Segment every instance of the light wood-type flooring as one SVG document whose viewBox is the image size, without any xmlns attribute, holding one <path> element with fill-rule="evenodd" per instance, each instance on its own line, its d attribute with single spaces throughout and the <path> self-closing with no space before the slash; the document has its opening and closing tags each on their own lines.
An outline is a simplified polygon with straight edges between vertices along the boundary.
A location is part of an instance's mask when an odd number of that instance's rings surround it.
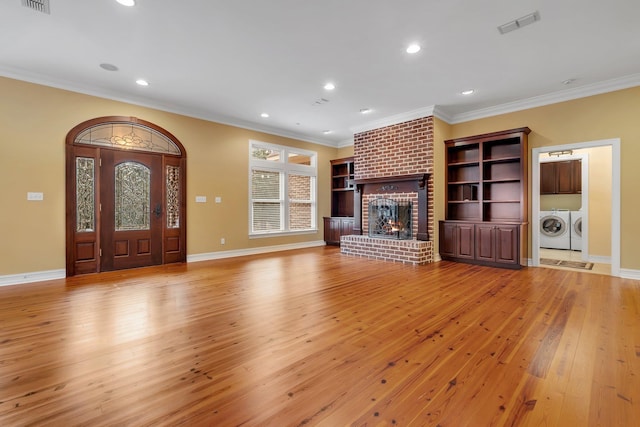
<svg viewBox="0 0 640 427">
<path fill-rule="evenodd" d="M 640 282 L 589 273 L 543 268 L 527 268 L 515 271 L 446 262 L 417 267 L 340 255 L 338 248 L 325 247 L 220 260 L 139 269 L 0 288 L 0 426 L 6 426 L 390 426 L 640 426 Z"/>
</svg>

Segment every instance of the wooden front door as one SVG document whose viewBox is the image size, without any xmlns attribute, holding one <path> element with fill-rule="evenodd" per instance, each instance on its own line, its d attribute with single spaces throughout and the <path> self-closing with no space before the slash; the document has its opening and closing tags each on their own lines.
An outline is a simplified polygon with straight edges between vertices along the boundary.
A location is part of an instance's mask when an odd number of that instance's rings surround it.
<svg viewBox="0 0 640 427">
<path fill-rule="evenodd" d="M 162 228 L 164 213 L 162 198 L 162 157 L 154 154 L 134 153 L 123 151 L 103 150 L 101 156 L 101 210 L 100 221 L 102 254 L 100 259 L 102 271 L 157 265 L 162 263 Z"/>
<path fill-rule="evenodd" d="M 165 130 L 151 123 L 132 117 L 103 117 L 81 123 L 68 133 L 66 152 L 66 264 L 68 277 L 73 275 L 186 261 L 186 154 L 183 147 L 175 137 Z"/>
</svg>

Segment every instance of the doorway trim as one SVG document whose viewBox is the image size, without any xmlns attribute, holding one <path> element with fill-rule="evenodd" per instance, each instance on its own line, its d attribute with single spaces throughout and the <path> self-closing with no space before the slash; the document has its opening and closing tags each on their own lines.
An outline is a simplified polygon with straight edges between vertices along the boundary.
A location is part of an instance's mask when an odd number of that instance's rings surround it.
<svg viewBox="0 0 640 427">
<path fill-rule="evenodd" d="M 532 149 L 532 184 L 531 188 L 532 208 L 532 254 L 531 265 L 536 267 L 540 265 L 540 252 L 539 248 L 540 238 L 539 224 L 540 210 L 540 154 L 563 150 L 573 150 L 608 146 L 612 147 L 612 173 L 611 206 L 611 276 L 621 277 L 620 260 L 620 239 L 621 235 L 620 222 L 620 202 L 621 198 L 620 189 L 621 180 L 620 175 L 620 150 L 621 142 L 619 138 L 541 147 Z"/>
<path fill-rule="evenodd" d="M 157 125 L 135 117 L 117 116 L 108 116 L 91 119 L 79 124 L 69 131 L 66 137 L 65 156 L 65 172 L 66 217 L 65 226 L 66 248 L 66 276 L 72 276 L 78 274 L 100 272 L 102 251 L 101 240 L 102 231 L 101 206 L 104 201 L 100 200 L 101 196 L 100 170 L 103 153 L 116 151 L 138 153 L 161 157 L 161 169 L 162 203 L 158 205 L 162 213 L 161 244 L 162 257 L 160 264 L 186 261 L 186 151 L 178 139 L 169 132 Z M 90 178 L 76 182 L 78 170 Z M 76 158 L 81 163 L 89 166 L 77 169 Z M 79 205 L 77 201 L 80 196 L 89 201 Z M 83 215 L 78 215 L 79 206 Z"/>
</svg>

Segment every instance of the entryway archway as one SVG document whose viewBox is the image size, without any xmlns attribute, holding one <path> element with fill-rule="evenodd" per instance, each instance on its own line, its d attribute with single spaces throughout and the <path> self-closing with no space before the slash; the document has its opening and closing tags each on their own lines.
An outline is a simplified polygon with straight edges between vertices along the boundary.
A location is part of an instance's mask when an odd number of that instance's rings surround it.
<svg viewBox="0 0 640 427">
<path fill-rule="evenodd" d="M 84 121 L 68 132 L 66 140 L 66 276 L 186 261 L 186 152 L 183 146 L 171 133 L 152 123 L 133 117 L 110 116 Z"/>
</svg>

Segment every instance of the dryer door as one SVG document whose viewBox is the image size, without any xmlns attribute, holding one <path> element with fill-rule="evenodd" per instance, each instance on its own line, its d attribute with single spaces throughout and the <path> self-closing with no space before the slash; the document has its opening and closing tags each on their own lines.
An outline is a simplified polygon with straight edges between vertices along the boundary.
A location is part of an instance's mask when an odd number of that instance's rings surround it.
<svg viewBox="0 0 640 427">
<path fill-rule="evenodd" d="M 561 236 L 566 233 L 567 229 L 567 225 L 565 221 L 561 218 L 556 216 L 547 216 L 540 219 L 540 230 L 543 235 L 551 237 L 557 237 Z"/>
<path fill-rule="evenodd" d="M 580 217 L 574 222 L 573 226 L 573 230 L 576 234 L 577 236 L 581 237 L 582 235 L 582 218 Z"/>
</svg>

